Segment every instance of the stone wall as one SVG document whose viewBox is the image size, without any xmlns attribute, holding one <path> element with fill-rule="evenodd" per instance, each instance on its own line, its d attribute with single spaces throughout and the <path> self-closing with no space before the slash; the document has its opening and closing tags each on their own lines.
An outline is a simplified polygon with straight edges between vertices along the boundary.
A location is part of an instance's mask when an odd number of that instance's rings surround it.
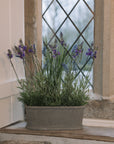
<svg viewBox="0 0 114 144">
<path fill-rule="evenodd" d="M 95 100 L 91 101 L 86 105 L 84 113 L 84 117 L 87 118 L 102 119 L 114 120 L 114 103 L 108 100 Z"/>
</svg>

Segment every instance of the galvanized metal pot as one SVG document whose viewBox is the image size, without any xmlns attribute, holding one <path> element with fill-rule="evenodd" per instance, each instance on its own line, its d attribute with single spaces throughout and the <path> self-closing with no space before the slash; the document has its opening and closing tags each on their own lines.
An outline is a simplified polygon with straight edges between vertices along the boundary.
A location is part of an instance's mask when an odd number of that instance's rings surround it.
<svg viewBox="0 0 114 144">
<path fill-rule="evenodd" d="M 50 106 L 51 107 L 43 106 L 45 107 L 39 106 L 28 106 L 27 105 L 26 110 L 27 128 L 33 130 L 69 130 L 82 129 L 82 122 L 83 116 L 84 106 L 60 106 L 56 107 Z"/>
</svg>

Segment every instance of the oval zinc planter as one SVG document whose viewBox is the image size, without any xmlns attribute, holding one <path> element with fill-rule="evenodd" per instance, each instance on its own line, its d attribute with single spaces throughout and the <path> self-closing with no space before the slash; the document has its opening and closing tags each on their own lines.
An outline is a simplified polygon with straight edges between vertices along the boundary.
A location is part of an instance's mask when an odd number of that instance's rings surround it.
<svg viewBox="0 0 114 144">
<path fill-rule="evenodd" d="M 82 129 L 82 122 L 83 116 L 84 106 L 58 106 L 54 107 L 50 106 L 51 107 L 45 106 L 28 106 L 27 105 L 26 110 L 27 128 L 33 130 L 69 130 Z"/>
</svg>

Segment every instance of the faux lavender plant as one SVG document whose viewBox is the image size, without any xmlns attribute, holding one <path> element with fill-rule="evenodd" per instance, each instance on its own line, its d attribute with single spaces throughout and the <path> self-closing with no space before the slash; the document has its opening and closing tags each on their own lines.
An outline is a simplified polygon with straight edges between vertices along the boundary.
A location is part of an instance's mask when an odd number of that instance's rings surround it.
<svg viewBox="0 0 114 144">
<path fill-rule="evenodd" d="M 70 50 L 68 45 L 65 41 L 62 33 L 61 31 L 59 40 L 54 39 L 56 40 L 54 42 L 49 44 L 45 39 L 43 42 L 43 46 L 42 55 L 43 53 L 42 66 L 36 54 L 36 50 L 35 45 L 31 45 L 31 44 L 25 46 L 22 41 L 22 40 L 19 41 L 19 45 L 14 47 L 13 51 L 8 49 L 8 51 L 7 55 L 10 61 L 12 67 L 15 73 L 21 89 L 19 100 L 26 105 L 31 106 L 76 106 L 83 105 L 87 103 L 88 97 L 88 76 L 82 77 L 79 76 L 79 72 L 75 66 L 81 68 L 79 67 L 82 59 L 84 50 L 83 46 L 83 42 L 77 45 L 77 44 L 71 49 Z M 24 80 L 19 80 L 19 78 L 15 68 L 12 60 L 14 56 L 21 59 L 25 69 L 25 71 L 28 74 L 26 79 Z M 97 51 L 93 46 L 87 50 L 85 54 L 87 58 L 83 67 L 85 67 L 89 60 L 89 59 L 94 60 L 96 57 Z"/>
</svg>

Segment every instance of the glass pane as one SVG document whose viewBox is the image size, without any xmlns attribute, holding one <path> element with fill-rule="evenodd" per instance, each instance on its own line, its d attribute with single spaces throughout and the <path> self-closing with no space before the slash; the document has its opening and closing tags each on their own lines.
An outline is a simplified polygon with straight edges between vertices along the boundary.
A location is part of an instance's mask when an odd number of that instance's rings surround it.
<svg viewBox="0 0 114 144">
<path fill-rule="evenodd" d="M 93 44 L 94 40 L 94 32 L 93 34 L 94 28 L 94 20 L 92 20 L 92 21 L 86 29 L 83 34 L 83 35 L 86 39 L 89 44 L 91 45 L 92 42 Z"/>
<path fill-rule="evenodd" d="M 71 0 L 58 0 L 63 8 L 64 8 L 67 13 L 69 13 L 73 7 L 79 0 L 72 0 L 72 3 Z"/>
<path fill-rule="evenodd" d="M 78 31 L 77 31 L 69 19 L 67 19 L 64 23 L 64 24 L 60 29 L 57 34 L 59 37 L 60 33 L 61 32 L 62 32 L 64 37 L 64 39 L 67 45 L 68 44 L 70 46 L 71 46 L 79 35 Z"/>
<path fill-rule="evenodd" d="M 92 10 L 93 12 L 94 10 L 94 0 L 85 0 L 89 6 Z"/>
<path fill-rule="evenodd" d="M 47 8 L 53 0 L 42 0 L 42 13 L 44 13 Z"/>
<path fill-rule="evenodd" d="M 48 35 L 48 42 L 50 40 L 53 35 L 53 33 L 49 28 L 47 24 L 46 24 L 44 20 L 42 20 L 43 33 L 42 34 L 43 38 L 47 38 Z"/>
<path fill-rule="evenodd" d="M 47 11 L 44 16 L 45 19 L 54 31 L 56 31 L 59 27 L 61 23 L 62 23 L 66 16 L 66 15 L 60 7 L 56 1 L 54 1 Z"/>
<path fill-rule="evenodd" d="M 76 25 L 80 31 L 82 31 L 88 23 L 91 18 L 93 17 L 93 15 L 83 1 L 84 0 L 80 0 L 80 1 L 73 11 L 70 15 L 70 17 Z"/>
</svg>

